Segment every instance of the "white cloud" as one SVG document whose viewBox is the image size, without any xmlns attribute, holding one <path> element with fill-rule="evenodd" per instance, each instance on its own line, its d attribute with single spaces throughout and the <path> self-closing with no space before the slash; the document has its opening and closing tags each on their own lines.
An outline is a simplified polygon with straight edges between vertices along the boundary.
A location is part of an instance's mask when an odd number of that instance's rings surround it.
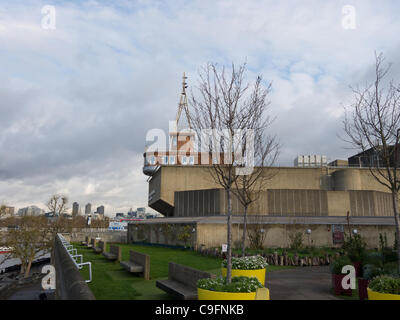
<svg viewBox="0 0 400 320">
<path fill-rule="evenodd" d="M 297 153 L 323 153 L 333 158 L 344 158 L 350 153 L 336 136 L 341 130 L 342 105 L 347 105 L 351 98 L 350 85 L 365 82 L 374 61 L 374 50 L 384 51 L 390 61 L 394 62 L 393 75 L 398 78 L 400 67 L 397 60 L 400 49 L 397 32 L 400 28 L 397 13 L 400 7 L 398 3 L 356 0 L 351 3 L 356 9 L 357 26 L 355 30 L 342 29 L 342 8 L 348 2 L 306 1 L 183 1 L 166 2 L 154 1 L 96 1 L 56 3 L 57 24 L 55 30 L 41 29 L 41 7 L 49 3 L 38 0 L 27 1 L 11 1 L 0 8 L 0 58 L 2 62 L 0 96 L 0 192 L 6 202 L 17 207 L 30 204 L 42 205 L 52 193 L 62 190 L 68 193 L 72 202 L 104 204 L 109 212 L 126 210 L 147 204 L 147 177 L 141 173 L 142 155 L 146 131 L 152 128 L 166 128 L 175 115 L 182 72 L 186 71 L 190 85 L 195 86 L 199 67 L 210 60 L 223 64 L 248 62 L 250 80 L 261 73 L 265 81 L 273 81 L 271 112 L 278 116 L 273 128 L 284 146 L 280 160 L 280 165 L 290 165 Z"/>
</svg>

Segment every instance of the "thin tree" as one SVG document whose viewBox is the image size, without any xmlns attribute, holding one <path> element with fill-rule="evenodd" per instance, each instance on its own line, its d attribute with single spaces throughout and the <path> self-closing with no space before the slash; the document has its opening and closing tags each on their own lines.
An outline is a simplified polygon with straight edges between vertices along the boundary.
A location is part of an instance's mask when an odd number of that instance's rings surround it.
<svg viewBox="0 0 400 320">
<path fill-rule="evenodd" d="M 262 78 L 258 77 L 254 86 L 251 97 L 249 108 L 249 115 L 247 121 L 247 128 L 253 130 L 254 141 L 248 141 L 245 136 L 241 141 L 242 145 L 242 155 L 243 159 L 247 159 L 246 155 L 247 151 L 252 153 L 253 169 L 243 175 L 239 175 L 235 181 L 235 188 L 231 190 L 237 197 L 244 209 L 243 222 L 242 247 L 242 256 L 245 256 L 247 228 L 247 218 L 249 206 L 260 198 L 261 194 L 266 188 L 267 183 L 278 173 L 272 168 L 279 154 L 279 144 L 275 136 L 267 135 L 266 132 L 270 127 L 273 121 L 270 115 L 266 114 L 270 103 L 266 99 L 271 87 L 271 84 L 267 87 L 262 86 Z M 249 166 L 245 162 L 242 166 Z"/>
<path fill-rule="evenodd" d="M 207 64 L 199 73 L 198 93 L 196 97 L 192 92 L 189 104 L 189 115 L 192 128 L 197 135 L 201 148 L 207 156 L 211 155 L 212 159 L 209 168 L 210 174 L 214 181 L 225 190 L 227 199 L 227 275 L 226 279 L 227 283 L 231 283 L 232 241 L 232 190 L 239 175 L 244 173 L 240 167 L 243 162 L 241 158 L 243 153 L 241 139 L 243 135 L 250 138 L 248 127 L 252 122 L 254 115 L 254 104 L 252 99 L 260 93 L 260 80 L 258 79 L 252 87 L 244 82 L 245 64 L 241 65 L 237 68 L 232 64 L 231 70 L 227 71 L 223 66 L 220 70 L 216 64 Z M 247 158 L 251 150 L 247 150 Z M 202 164 L 205 159 L 201 158 Z"/>
<path fill-rule="evenodd" d="M 48 209 L 57 217 L 61 216 L 67 212 L 67 208 L 68 200 L 67 196 L 60 194 L 53 194 L 49 200 L 46 205 L 47 205 Z"/>
<path fill-rule="evenodd" d="M 1 217 L 6 215 L 6 206 L 4 205 L 0 205 L 0 219 Z"/>
<path fill-rule="evenodd" d="M 343 122 L 345 131 L 349 139 L 347 141 L 351 143 L 354 147 L 362 152 L 370 152 L 377 160 L 369 161 L 368 165 L 371 175 L 382 185 L 390 191 L 392 198 L 393 212 L 396 230 L 395 237 L 400 241 L 399 222 L 398 195 L 400 187 L 399 168 L 400 113 L 400 85 L 386 79 L 391 66 L 385 63 L 384 58 L 382 53 L 378 55 L 375 52 L 375 75 L 373 83 L 361 88 L 353 88 L 354 98 L 355 102 L 350 108 L 346 109 L 345 118 Z M 398 259 L 398 268 L 400 274 L 400 245 L 397 249 Z"/>
</svg>

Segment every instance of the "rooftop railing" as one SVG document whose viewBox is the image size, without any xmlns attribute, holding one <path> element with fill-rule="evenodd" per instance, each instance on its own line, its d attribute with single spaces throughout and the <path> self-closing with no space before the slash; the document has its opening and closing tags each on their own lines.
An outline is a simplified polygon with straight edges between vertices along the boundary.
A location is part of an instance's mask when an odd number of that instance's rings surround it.
<svg viewBox="0 0 400 320">
<path fill-rule="evenodd" d="M 75 265 L 79 270 L 83 268 L 83 266 L 88 265 L 89 267 L 89 279 L 84 281 L 88 283 L 92 281 L 92 273 L 91 262 L 83 262 L 83 255 L 79 254 L 77 254 L 77 249 L 73 247 L 73 245 L 68 242 L 62 234 L 57 235 L 61 241 L 64 248 L 68 254 Z"/>
</svg>

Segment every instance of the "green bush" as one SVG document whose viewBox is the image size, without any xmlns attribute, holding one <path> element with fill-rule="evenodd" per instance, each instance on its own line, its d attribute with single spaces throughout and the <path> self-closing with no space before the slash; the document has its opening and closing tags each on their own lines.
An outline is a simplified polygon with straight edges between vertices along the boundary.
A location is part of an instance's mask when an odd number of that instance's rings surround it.
<svg viewBox="0 0 400 320">
<path fill-rule="evenodd" d="M 363 266 L 363 278 L 370 280 L 378 276 L 383 275 L 385 274 L 385 270 L 381 267 L 373 264 L 367 264 Z"/>
<path fill-rule="evenodd" d="M 371 290 L 382 293 L 393 294 L 400 294 L 400 278 L 388 276 L 386 275 L 383 275 L 376 277 L 372 280 L 371 281 L 368 286 Z"/>
<path fill-rule="evenodd" d="M 352 265 L 352 262 L 349 257 L 345 256 L 342 256 L 338 258 L 330 264 L 330 269 L 332 274 L 342 274 L 342 270 L 343 266 L 348 265 Z"/>
<path fill-rule="evenodd" d="M 244 293 L 255 292 L 258 288 L 262 288 L 263 286 L 256 277 L 246 277 L 240 276 L 242 277 L 233 277 L 231 283 L 227 284 L 225 278 L 207 278 L 198 280 L 197 287 L 203 289 L 212 291 L 225 292 L 240 293 Z"/>
<path fill-rule="evenodd" d="M 268 265 L 264 258 L 261 256 L 249 256 L 247 257 L 239 257 L 237 258 L 233 257 L 232 260 L 232 269 L 249 270 L 263 269 Z M 227 268 L 227 260 L 225 259 L 222 263 L 222 267 Z"/>
<path fill-rule="evenodd" d="M 364 263 L 367 264 L 373 265 L 376 267 L 382 267 L 383 265 L 383 258 L 381 253 L 379 252 L 369 252 L 371 253 L 367 253 L 365 258 Z"/>
<path fill-rule="evenodd" d="M 298 250 L 302 248 L 303 246 L 303 233 L 301 232 L 297 232 L 295 233 L 290 233 L 289 236 L 290 245 L 290 249 L 294 250 Z"/>
<path fill-rule="evenodd" d="M 359 262 L 363 263 L 365 261 L 366 255 L 366 244 L 362 238 L 359 234 L 356 234 L 351 237 L 347 237 L 342 247 L 346 256 L 348 256 L 352 262 Z"/>
<path fill-rule="evenodd" d="M 396 262 L 398 259 L 397 252 L 393 251 L 393 249 L 391 248 L 384 248 L 382 252 L 383 258 L 384 263 Z"/>
</svg>

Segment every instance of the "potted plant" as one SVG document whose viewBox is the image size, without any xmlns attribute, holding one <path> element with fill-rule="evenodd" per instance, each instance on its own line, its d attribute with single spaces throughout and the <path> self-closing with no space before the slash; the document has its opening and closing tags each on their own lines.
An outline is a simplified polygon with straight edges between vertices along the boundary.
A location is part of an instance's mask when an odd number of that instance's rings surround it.
<svg viewBox="0 0 400 320">
<path fill-rule="evenodd" d="M 345 241 L 343 245 L 343 247 L 345 255 L 349 257 L 356 271 L 356 277 L 361 277 L 362 275 L 362 263 L 364 262 L 366 255 L 366 244 L 359 234 L 355 234 L 351 237 L 348 237 Z"/>
<path fill-rule="evenodd" d="M 232 258 L 232 277 L 238 277 L 242 276 L 249 277 L 255 277 L 259 280 L 261 284 L 265 285 L 265 276 L 267 263 L 264 257 L 258 255 L 254 256 Z M 227 260 L 223 260 L 222 265 L 222 274 L 225 278 L 227 271 Z"/>
<path fill-rule="evenodd" d="M 352 289 L 344 289 L 342 285 L 342 281 L 346 274 L 342 274 L 342 268 L 347 265 L 352 265 L 352 263 L 349 257 L 345 256 L 341 256 L 334 261 L 330 264 L 330 268 L 332 275 L 332 284 L 334 291 L 336 295 L 346 295 L 351 296 L 352 294 Z"/>
<path fill-rule="evenodd" d="M 198 280 L 197 284 L 198 290 L 198 300 L 255 300 L 257 288 L 263 288 L 263 286 L 257 278 L 253 277 L 247 277 L 241 276 L 239 277 L 232 277 L 231 283 L 227 283 L 226 278 L 206 278 Z"/>
<path fill-rule="evenodd" d="M 368 300 L 400 300 L 400 278 L 387 275 L 382 275 L 376 277 L 370 281 L 367 289 L 368 293 Z"/>
</svg>

